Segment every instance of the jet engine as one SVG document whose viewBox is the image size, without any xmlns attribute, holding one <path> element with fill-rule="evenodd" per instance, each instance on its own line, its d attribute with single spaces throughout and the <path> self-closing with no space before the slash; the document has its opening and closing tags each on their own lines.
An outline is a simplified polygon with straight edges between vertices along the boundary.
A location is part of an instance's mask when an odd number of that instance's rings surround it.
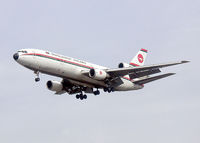
<svg viewBox="0 0 200 143">
<path fill-rule="evenodd" d="M 103 80 L 107 78 L 108 76 L 108 75 L 104 70 L 98 69 L 91 69 L 89 72 L 89 77 L 90 77 L 97 80 Z"/>
<path fill-rule="evenodd" d="M 48 81 L 47 84 L 46 84 L 48 89 L 52 91 L 59 92 L 63 90 L 63 84 L 61 82 L 55 81 Z"/>
<path fill-rule="evenodd" d="M 130 67 L 130 65 L 126 63 L 121 63 L 117 66 L 120 68 L 125 68 Z"/>
</svg>

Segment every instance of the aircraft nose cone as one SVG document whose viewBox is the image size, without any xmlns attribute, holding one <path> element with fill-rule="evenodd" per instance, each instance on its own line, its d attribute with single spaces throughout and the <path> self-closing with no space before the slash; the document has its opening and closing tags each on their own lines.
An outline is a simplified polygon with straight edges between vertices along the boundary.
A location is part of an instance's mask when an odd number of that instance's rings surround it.
<svg viewBox="0 0 200 143">
<path fill-rule="evenodd" d="M 17 61 L 19 57 L 19 54 L 17 53 L 16 52 L 13 56 L 14 60 L 16 60 Z"/>
</svg>

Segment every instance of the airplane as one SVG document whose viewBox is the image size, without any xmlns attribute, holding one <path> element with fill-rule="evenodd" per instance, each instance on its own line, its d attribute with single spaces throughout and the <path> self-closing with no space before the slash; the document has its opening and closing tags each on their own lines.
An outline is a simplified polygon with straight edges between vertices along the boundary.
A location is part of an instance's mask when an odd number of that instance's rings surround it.
<svg viewBox="0 0 200 143">
<path fill-rule="evenodd" d="M 141 49 L 129 64 L 123 62 L 118 65 L 118 68 L 112 69 L 94 64 L 77 59 L 66 56 L 61 55 L 51 52 L 43 50 L 33 49 L 23 49 L 16 52 L 13 56 L 14 60 L 18 63 L 27 68 L 33 71 L 36 76 L 35 79 L 36 82 L 40 81 L 39 73 L 42 73 L 62 78 L 61 81 L 48 80 L 46 84 L 47 88 L 52 91 L 59 95 L 66 93 L 70 94 L 68 95 L 76 94 L 76 98 L 82 100 L 87 98 L 86 94 L 90 94 L 99 95 L 100 93 L 99 89 L 103 89 L 104 92 L 124 91 L 137 90 L 144 88 L 144 84 L 176 74 L 174 73 L 169 73 L 153 76 L 150 75 L 161 73 L 160 69 L 166 67 L 186 63 L 190 61 L 182 61 L 163 64 L 156 64 L 148 66 L 144 65 L 147 54 L 147 49 Z"/>
</svg>

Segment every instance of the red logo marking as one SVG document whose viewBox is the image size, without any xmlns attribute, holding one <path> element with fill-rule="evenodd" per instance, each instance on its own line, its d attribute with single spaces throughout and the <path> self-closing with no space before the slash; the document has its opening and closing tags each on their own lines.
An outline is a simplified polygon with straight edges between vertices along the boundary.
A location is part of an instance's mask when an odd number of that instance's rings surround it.
<svg viewBox="0 0 200 143">
<path fill-rule="evenodd" d="M 102 71 L 100 71 L 100 75 L 102 75 Z"/>
<path fill-rule="evenodd" d="M 144 59 L 142 55 L 140 53 L 138 56 L 138 61 L 141 63 L 143 63 Z"/>
</svg>

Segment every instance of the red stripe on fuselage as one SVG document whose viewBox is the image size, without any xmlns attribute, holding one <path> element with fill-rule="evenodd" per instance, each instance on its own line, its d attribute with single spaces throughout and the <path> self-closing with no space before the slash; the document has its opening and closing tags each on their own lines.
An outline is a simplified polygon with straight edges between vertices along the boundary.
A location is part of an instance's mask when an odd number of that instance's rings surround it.
<svg viewBox="0 0 200 143">
<path fill-rule="evenodd" d="M 92 69 L 94 68 L 86 65 L 85 65 L 73 62 L 65 60 L 60 58 L 54 57 L 47 55 L 34 53 L 30 53 L 28 54 L 23 54 L 26 55 L 33 55 L 45 57 L 53 59 L 60 61 L 61 61 L 73 64 L 84 67 Z"/>
</svg>

